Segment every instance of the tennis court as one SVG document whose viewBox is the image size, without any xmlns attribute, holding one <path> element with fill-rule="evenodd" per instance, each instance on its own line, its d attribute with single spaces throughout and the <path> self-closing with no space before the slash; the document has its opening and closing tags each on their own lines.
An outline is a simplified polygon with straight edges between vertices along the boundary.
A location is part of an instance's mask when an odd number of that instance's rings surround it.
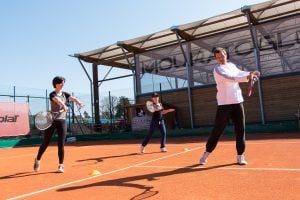
<svg viewBox="0 0 300 200">
<path fill-rule="evenodd" d="M 1 199 L 190 199 L 300 199 L 300 133 L 283 133 L 281 134 L 260 134 L 248 135 L 247 141 L 246 156 L 249 164 L 245 166 L 236 165 L 235 141 L 233 136 L 223 136 L 216 149 L 210 157 L 207 165 L 202 166 L 198 165 L 198 161 L 204 150 L 206 138 L 201 136 L 195 137 L 171 138 L 167 140 L 168 153 L 160 153 L 158 139 L 153 139 L 147 147 L 145 154 L 138 154 L 141 140 L 84 142 L 68 143 L 66 146 L 65 173 L 57 173 L 57 149 L 55 145 L 49 146 L 42 159 L 40 172 L 33 173 L 33 160 L 38 150 L 38 146 L 0 149 L 0 165 L 1 169 L 0 182 L 1 186 L 0 195 Z M 90 175 L 93 170 L 99 171 L 99 175 Z"/>
</svg>

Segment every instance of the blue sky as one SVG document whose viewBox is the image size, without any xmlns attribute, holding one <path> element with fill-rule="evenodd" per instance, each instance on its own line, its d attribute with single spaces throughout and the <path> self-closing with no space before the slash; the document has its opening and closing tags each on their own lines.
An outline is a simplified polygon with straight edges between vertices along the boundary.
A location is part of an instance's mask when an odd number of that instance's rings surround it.
<svg viewBox="0 0 300 200">
<path fill-rule="evenodd" d="M 122 40 L 131 39 L 169 28 L 174 25 L 189 23 L 238 9 L 243 6 L 263 2 L 263 0 L 229 0 L 225 1 L 215 0 L 206 1 L 194 0 L 104 0 L 0 0 L 0 23 L 1 29 L 0 34 L 1 56 L 0 68 L 1 68 L 0 85 L 15 86 L 42 89 L 51 89 L 51 82 L 54 76 L 59 75 L 63 76 L 67 79 L 65 90 L 85 94 L 90 92 L 89 81 L 79 63 L 76 59 L 68 56 L 68 55 L 87 51 L 106 46 Z M 100 90 L 105 91 L 131 90 L 133 84 L 132 77 L 115 81 L 104 82 L 101 86 Z M 109 77 L 113 77 L 128 74 L 128 71 L 114 69 Z M 99 79 L 102 79 L 108 68 L 99 67 Z M 87 69 L 91 75 L 91 65 L 85 63 Z"/>
</svg>

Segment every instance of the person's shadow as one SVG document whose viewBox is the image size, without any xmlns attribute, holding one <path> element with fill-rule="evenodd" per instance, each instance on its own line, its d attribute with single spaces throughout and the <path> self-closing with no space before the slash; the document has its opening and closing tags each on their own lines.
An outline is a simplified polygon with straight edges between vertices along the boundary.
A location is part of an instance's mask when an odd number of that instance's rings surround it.
<svg viewBox="0 0 300 200">
<path fill-rule="evenodd" d="M 59 173 L 58 171 L 46 172 L 38 172 L 38 173 L 31 171 L 27 171 L 29 172 L 20 172 L 9 175 L 4 176 L 0 177 L 0 180 L 3 179 L 20 178 L 29 176 L 33 176 L 45 174 L 52 174 Z M 103 162 L 105 158 L 106 159 L 114 158 L 125 157 L 129 156 L 142 155 L 138 153 L 132 153 L 130 154 L 118 155 L 114 156 L 110 156 L 94 158 L 90 158 L 86 159 L 78 160 L 75 162 L 82 162 L 95 161 L 92 163 L 87 163 L 84 165 L 89 165 L 98 163 L 99 162 Z M 153 152 L 152 153 L 148 153 L 148 154 L 161 153 L 159 152 Z M 73 167 L 75 166 L 77 165 L 73 165 Z"/>
<path fill-rule="evenodd" d="M 94 161 L 95 163 L 102 162 L 103 162 L 104 159 L 115 158 L 125 157 L 130 156 L 138 155 L 138 153 L 133 153 L 129 154 L 120 155 L 112 156 L 100 157 L 94 158 L 90 158 L 86 159 L 78 160 L 75 162 L 79 162 Z"/>
<path fill-rule="evenodd" d="M 57 171 L 48 172 L 44 172 L 44 173 L 29 171 L 31 172 L 21 172 L 13 174 L 0 177 L 0 179 L 7 179 L 16 178 L 20 178 L 29 176 L 33 176 L 45 174 L 52 174 L 61 173 Z"/>
<path fill-rule="evenodd" d="M 141 180 L 147 180 L 150 182 L 154 180 L 158 180 L 160 177 L 164 177 L 179 174 L 192 173 L 196 172 L 209 170 L 219 168 L 236 165 L 236 163 L 228 163 L 230 164 L 219 165 L 207 167 L 199 167 L 199 164 L 194 165 L 176 169 L 171 171 L 153 173 L 141 175 L 127 177 L 109 180 L 99 182 L 85 185 L 78 186 L 64 187 L 66 188 L 57 189 L 58 192 L 63 192 L 75 190 L 79 190 L 84 188 L 95 187 L 107 186 L 126 187 L 132 187 L 143 190 L 143 192 L 131 198 L 131 200 L 140 199 L 144 199 L 158 194 L 160 192 L 151 190 L 155 187 L 134 183 L 133 182 Z"/>
<path fill-rule="evenodd" d="M 137 153 L 130 153 L 132 154 L 127 154 L 111 156 L 102 157 L 90 158 L 78 160 L 75 162 L 81 163 L 85 163 L 80 165 L 87 165 L 96 164 L 100 162 L 102 162 L 106 159 L 116 158 L 127 157 L 132 156 L 141 155 L 143 154 Z M 152 154 L 161 153 L 160 150 L 159 152 L 143 153 L 146 154 Z M 76 164 L 72 166 L 77 166 Z"/>
</svg>

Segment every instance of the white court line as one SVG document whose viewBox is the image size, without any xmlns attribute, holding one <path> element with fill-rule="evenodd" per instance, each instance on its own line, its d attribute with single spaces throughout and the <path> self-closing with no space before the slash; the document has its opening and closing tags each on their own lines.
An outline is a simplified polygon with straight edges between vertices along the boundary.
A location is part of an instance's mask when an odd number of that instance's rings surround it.
<svg viewBox="0 0 300 200">
<path fill-rule="evenodd" d="M 208 167 L 188 167 L 170 166 L 135 166 L 133 167 L 142 168 L 152 168 L 169 169 L 205 169 L 222 170 L 247 170 L 264 171 L 300 171 L 300 168 L 256 168 L 238 167 L 219 167 L 213 168 L 214 166 L 211 166 L 212 168 Z"/>
<path fill-rule="evenodd" d="M 132 168 L 144 165 L 145 164 L 146 164 L 160 160 L 172 157 L 182 154 L 199 149 L 204 148 L 204 146 L 200 146 L 200 147 L 193 148 L 188 151 L 185 151 L 177 153 L 172 154 L 155 159 L 148 161 L 140 163 L 126 167 L 115 170 L 101 174 L 86 178 L 80 179 L 66 183 L 58 185 L 40 190 L 33 192 L 17 196 L 6 199 L 8 200 L 13 200 L 22 198 L 30 196 L 55 189 L 73 184 L 81 182 L 88 180 L 94 179 L 98 177 L 107 175 L 122 171 Z"/>
<path fill-rule="evenodd" d="M 246 145 L 256 144 L 255 145 L 275 144 L 299 144 L 300 142 L 294 141 L 286 141 L 262 142 L 254 142 L 248 141 L 247 140 Z M 85 146 L 69 148 L 65 148 L 66 151 L 75 150 L 79 150 L 82 148 L 92 148 L 109 149 L 112 147 L 108 145 L 93 145 L 91 146 Z M 29 153 L 31 154 L 26 154 L 15 156 L 0 157 L 0 160 L 11 159 L 25 157 L 32 157 L 36 155 L 36 153 Z M 226 143 L 222 143 L 222 141 L 219 141 L 221 142 L 217 145 L 220 146 L 236 145 L 235 144 L 235 141 L 231 141 L 234 142 L 234 143 L 230 144 Z M 130 145 L 123 145 L 117 148 L 123 147 L 125 148 L 129 147 L 133 147 Z M 54 151 L 47 151 L 47 155 L 49 153 L 57 153 L 57 150 L 52 150 Z M 180 145 L 182 146 L 186 145 L 184 143 L 176 145 L 174 143 L 173 146 L 177 146 Z M 168 146 L 172 146 L 172 144 L 168 144 Z M 223 142 L 227 142 L 225 141 L 223 141 Z M 38 151 L 38 146 L 37 149 Z M 200 142 L 199 144 L 201 144 Z M 1 148 L 0 150 L 1 152 Z"/>
</svg>

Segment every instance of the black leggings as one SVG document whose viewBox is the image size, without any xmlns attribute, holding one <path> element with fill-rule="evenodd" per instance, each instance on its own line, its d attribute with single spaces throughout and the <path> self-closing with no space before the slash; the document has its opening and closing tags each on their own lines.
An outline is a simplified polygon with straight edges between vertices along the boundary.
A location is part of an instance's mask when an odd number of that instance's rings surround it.
<svg viewBox="0 0 300 200">
<path fill-rule="evenodd" d="M 152 119 L 151 121 L 149 130 L 144 139 L 142 143 L 142 147 L 143 146 L 145 147 L 149 142 L 154 132 L 156 127 L 158 127 L 160 129 L 161 135 L 161 144 L 160 148 L 164 148 L 166 145 L 166 129 L 165 125 L 164 120 L 156 120 Z"/>
<path fill-rule="evenodd" d="M 215 124 L 211 134 L 210 135 L 206 145 L 206 151 L 208 152 L 212 152 L 215 148 L 230 118 L 231 119 L 232 119 L 236 136 L 236 147 L 237 153 L 238 155 L 242 155 L 244 153 L 245 149 L 245 121 L 244 108 L 242 103 L 238 104 L 236 104 L 224 105 L 218 106 L 216 115 Z"/>
<path fill-rule="evenodd" d="M 58 150 L 59 164 L 63 164 L 64 160 L 64 149 L 65 139 L 67 131 L 67 125 L 65 121 L 66 120 L 58 120 L 53 122 L 52 126 L 45 130 L 44 137 L 43 141 L 39 149 L 37 156 L 37 160 L 40 160 L 43 154 L 47 148 L 51 140 L 53 134 L 56 129 L 57 131 L 58 139 L 57 143 L 58 147 Z"/>
</svg>

